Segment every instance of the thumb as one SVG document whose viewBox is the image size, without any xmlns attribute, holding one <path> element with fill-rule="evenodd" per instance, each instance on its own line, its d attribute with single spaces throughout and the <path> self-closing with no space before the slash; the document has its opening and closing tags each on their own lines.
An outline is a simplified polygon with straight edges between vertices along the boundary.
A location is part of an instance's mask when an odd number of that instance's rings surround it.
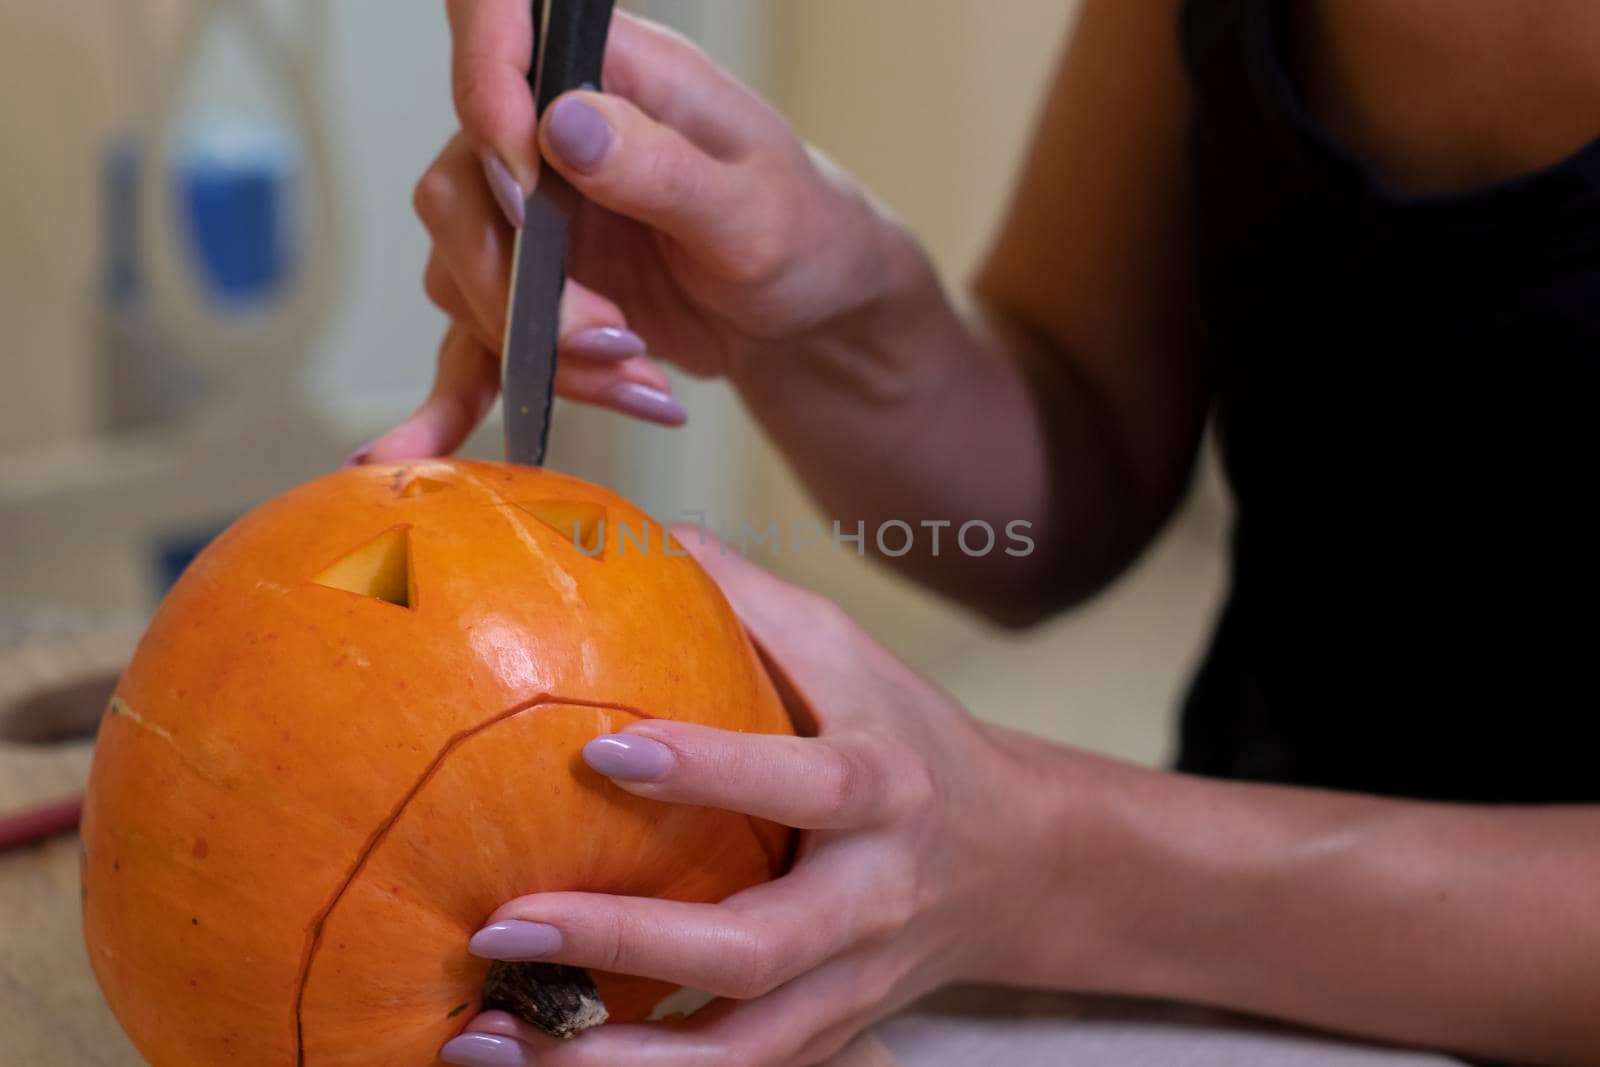
<svg viewBox="0 0 1600 1067">
<path fill-rule="evenodd" d="M 737 262 L 736 250 L 771 230 L 762 225 L 762 209 L 773 198 L 761 195 L 746 179 L 740 164 L 715 159 L 676 130 L 649 117 L 634 104 L 618 96 L 575 90 L 555 100 L 539 128 L 539 145 L 544 158 L 559 171 L 588 199 L 618 214 L 660 231 L 701 256 Z"/>
</svg>

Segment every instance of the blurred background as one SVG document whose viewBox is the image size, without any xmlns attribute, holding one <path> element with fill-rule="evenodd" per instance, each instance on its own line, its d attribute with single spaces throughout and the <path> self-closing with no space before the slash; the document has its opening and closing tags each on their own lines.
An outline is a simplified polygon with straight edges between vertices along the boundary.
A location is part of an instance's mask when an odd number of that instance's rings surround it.
<svg viewBox="0 0 1600 1067">
<path fill-rule="evenodd" d="M 441 0 L 67 0 L 0 5 L 0 128 L 9 151 L 0 175 L 0 320 L 7 327 L 0 399 L 0 645 L 46 631 L 135 630 L 183 563 L 221 527 L 261 499 L 336 467 L 348 451 L 407 414 L 426 390 L 443 321 L 420 291 L 427 241 L 409 206 L 413 183 L 452 131 L 446 26 Z M 625 6 L 678 27 L 787 112 L 800 131 L 859 177 L 921 234 L 953 289 L 965 283 L 1003 206 L 1045 81 L 1077 8 L 1072 0 L 637 0 Z M 1173 708 L 1210 625 L 1221 584 L 1226 505 L 1208 464 L 1181 516 L 1131 573 L 1095 602 L 1066 618 L 1021 634 L 998 633 L 850 555 L 819 551 L 764 562 L 842 602 L 877 636 L 984 716 L 1148 763 L 1168 756 Z M 810 505 L 721 384 L 681 382 L 690 428 L 668 432 L 565 406 L 556 417 L 552 465 L 609 485 L 666 519 L 689 507 L 756 528 L 809 516 Z M 500 431 L 491 423 L 467 451 L 493 458 Z"/>
</svg>

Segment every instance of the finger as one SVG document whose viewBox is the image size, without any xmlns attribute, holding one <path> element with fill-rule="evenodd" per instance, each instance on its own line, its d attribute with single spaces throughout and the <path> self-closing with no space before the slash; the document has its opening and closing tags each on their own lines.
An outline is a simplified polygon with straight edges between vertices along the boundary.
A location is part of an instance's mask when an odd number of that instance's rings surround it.
<svg viewBox="0 0 1600 1067">
<path fill-rule="evenodd" d="M 499 388 L 499 360 L 477 343 L 466 329 L 452 325 L 441 345 L 436 378 L 429 396 L 410 418 L 370 443 L 353 461 L 358 464 L 447 455 L 455 451 L 484 417 Z"/>
<path fill-rule="evenodd" d="M 678 1024 L 619 1024 L 595 1028 L 539 1057 L 539 1067 L 690 1067 L 797 1067 L 824 1062 L 844 1045 L 850 1034 L 837 1032 L 840 1022 L 881 1002 L 889 993 L 883 981 L 863 975 L 856 960 L 839 960 L 816 970 L 755 1001 L 719 1001 Z"/>
<path fill-rule="evenodd" d="M 833 958 L 863 935 L 867 921 L 859 904 L 871 898 L 867 887 L 840 887 L 836 865 L 823 863 L 828 875 L 802 870 L 745 891 L 720 904 L 711 904 L 578 893 L 539 893 L 507 902 L 470 941 L 471 952 L 485 959 L 540 960 L 650 978 L 728 998 L 751 999 L 762 996 Z M 820 893 L 840 903 L 820 914 L 815 906 Z"/>
<path fill-rule="evenodd" d="M 475 342 L 487 350 L 497 350 L 501 342 L 493 336 L 467 300 L 442 257 L 436 249 L 430 256 L 424 274 L 424 290 L 429 299 L 456 324 L 466 329 Z"/>
<path fill-rule="evenodd" d="M 414 196 L 415 211 L 435 243 L 423 281 L 431 299 L 454 318 L 468 323 L 475 338 L 489 350 L 499 352 L 503 341 L 514 239 L 495 211 L 482 182 L 474 172 L 465 140 L 458 135 L 447 145 L 417 184 Z M 560 312 L 562 342 L 574 356 L 626 357 L 645 353 L 644 340 L 626 330 L 627 318 L 615 303 L 569 277 L 563 288 Z M 595 337 L 594 330 L 609 330 L 607 335 Z"/>
<path fill-rule="evenodd" d="M 557 367 L 556 393 L 568 399 L 610 409 L 641 420 L 665 426 L 678 426 L 687 421 L 687 411 L 673 395 L 669 378 L 659 366 L 643 356 L 645 343 L 622 324 L 622 315 L 615 305 L 570 279 L 563 291 L 561 315 L 563 335 Z M 431 300 L 471 335 L 473 340 L 488 353 L 498 351 L 502 344 L 465 297 L 438 251 L 430 258 L 423 284 Z"/>
<path fill-rule="evenodd" d="M 564 347 L 557 371 L 557 392 L 568 399 L 608 407 L 610 390 L 619 383 L 632 383 L 666 394 L 670 393 L 671 384 L 661 367 L 645 357 L 620 361 L 592 358 L 582 354 L 571 354 Z"/>
<path fill-rule="evenodd" d="M 610 409 L 624 415 L 661 426 L 676 427 L 687 423 L 687 411 L 681 402 L 672 395 L 670 382 L 660 367 L 647 359 L 631 359 L 621 363 L 598 361 L 579 357 L 558 362 L 557 392 L 568 399 Z"/>
<path fill-rule="evenodd" d="M 497 161 L 515 188 L 504 191 L 519 211 L 524 190 L 532 189 L 537 172 L 535 101 L 527 82 L 534 41 L 529 0 L 448 0 L 447 9 L 453 42 L 452 85 L 456 111 L 472 145 L 488 170 Z"/>
<path fill-rule="evenodd" d="M 445 1043 L 438 1054 L 441 1062 L 469 1067 L 481 1067 L 485 1065 L 530 1064 L 541 1062 L 536 1057 L 559 1046 L 560 1042 L 505 1012 L 490 1011 L 481 1013 L 470 1021 L 460 1035 Z"/>
<path fill-rule="evenodd" d="M 541 153 L 585 196 L 609 210 L 663 232 L 736 281 L 765 267 L 765 234 L 777 232 L 776 199 L 764 186 L 750 186 L 745 167 L 720 161 L 697 147 L 676 130 L 651 118 L 629 101 L 614 95 L 580 91 L 564 94 L 550 108 L 540 128 Z"/>
<path fill-rule="evenodd" d="M 645 357 L 627 358 L 624 353 L 644 350 L 644 342 L 624 327 L 594 324 L 614 316 L 597 316 L 584 310 L 566 311 L 568 300 L 563 298 L 563 329 L 567 332 L 561 343 L 555 391 L 566 399 L 605 408 L 658 425 L 678 426 L 687 421 L 687 412 L 672 393 L 670 380 L 660 366 Z M 490 336 L 440 259 L 434 255 L 425 274 L 425 287 L 431 299 L 459 326 L 467 330 L 475 343 L 487 352 L 500 349 L 500 338 Z M 569 281 L 567 293 L 576 304 L 587 291 Z"/>
<path fill-rule="evenodd" d="M 621 315 L 614 305 L 569 279 L 563 294 L 561 315 L 563 332 L 557 364 L 556 392 L 566 399 L 611 409 L 646 421 L 669 426 L 683 425 L 688 414 L 673 396 L 670 381 L 662 367 L 644 357 L 645 342 L 620 323 Z M 436 253 L 430 257 L 423 283 L 429 298 L 487 352 L 499 351 L 502 341 L 490 331 L 466 299 L 442 258 Z"/>
<path fill-rule="evenodd" d="M 869 734 L 846 734 L 821 739 L 735 732 L 663 719 L 640 722 L 619 733 L 596 738 L 585 745 L 584 757 L 591 767 L 633 794 L 662 801 L 736 811 L 801 829 L 847 829 L 875 825 L 897 813 L 899 786 L 916 778 L 915 759 L 887 737 Z"/>
<path fill-rule="evenodd" d="M 569 277 L 563 286 L 559 311 L 560 344 L 572 354 L 588 358 L 609 358 L 625 352 L 629 355 L 643 355 L 646 349 L 644 340 L 627 330 L 627 320 L 621 309 L 609 299 Z M 596 338 L 592 331 L 610 331 L 603 341 Z"/>
<path fill-rule="evenodd" d="M 474 162 L 467 141 L 458 135 L 448 144 L 418 182 L 413 195 L 414 210 L 433 241 L 433 256 L 440 261 L 440 270 L 448 273 L 471 312 L 476 337 L 494 339 L 485 346 L 497 352 L 504 332 L 506 301 L 514 239 Z"/>
<path fill-rule="evenodd" d="M 494 211 L 488 195 L 472 169 L 464 139 L 457 137 L 446 147 L 418 185 L 415 198 L 416 211 L 435 242 L 423 282 L 430 299 L 466 329 L 478 345 L 490 352 L 500 352 L 505 329 L 511 250 L 509 231 Z M 631 358 L 645 353 L 645 341 L 628 330 L 625 316 L 615 303 L 570 278 L 563 289 L 560 308 L 561 354 L 569 359 L 558 363 L 557 389 L 568 398 L 606 407 L 642 420 L 675 427 L 686 421 L 686 411 L 673 396 L 665 373 L 647 360 Z"/>
<path fill-rule="evenodd" d="M 628 99 L 653 118 L 677 130 L 703 150 L 720 159 L 733 159 L 787 131 L 787 123 L 763 100 L 717 64 L 705 52 L 679 34 L 656 23 L 619 11 L 612 24 L 603 71 L 603 90 Z"/>
<path fill-rule="evenodd" d="M 667 426 L 680 426 L 687 420 L 686 410 L 672 394 L 671 385 L 664 371 L 645 356 L 645 340 L 628 330 L 621 310 L 611 301 L 569 278 L 563 290 L 560 314 L 561 330 L 556 389 L 565 398 L 608 408 L 640 420 Z"/>
</svg>

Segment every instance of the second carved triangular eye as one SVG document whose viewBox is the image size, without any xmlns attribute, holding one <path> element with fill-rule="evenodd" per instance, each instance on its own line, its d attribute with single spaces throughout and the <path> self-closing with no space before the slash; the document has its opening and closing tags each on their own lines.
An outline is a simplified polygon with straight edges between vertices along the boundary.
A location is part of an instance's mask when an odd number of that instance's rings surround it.
<svg viewBox="0 0 1600 1067">
<path fill-rule="evenodd" d="M 413 607 L 415 592 L 410 563 L 409 526 L 399 526 L 387 531 L 337 560 L 313 578 L 314 584 L 367 596 L 405 608 Z"/>
<path fill-rule="evenodd" d="M 519 508 L 556 532 L 583 554 L 595 558 L 604 558 L 606 534 L 606 511 L 603 505 L 580 501 L 558 500 L 517 503 Z"/>
<path fill-rule="evenodd" d="M 453 487 L 445 482 L 421 476 L 417 476 L 408 480 L 399 491 L 399 495 L 406 498 L 410 498 L 451 489 Z"/>
</svg>

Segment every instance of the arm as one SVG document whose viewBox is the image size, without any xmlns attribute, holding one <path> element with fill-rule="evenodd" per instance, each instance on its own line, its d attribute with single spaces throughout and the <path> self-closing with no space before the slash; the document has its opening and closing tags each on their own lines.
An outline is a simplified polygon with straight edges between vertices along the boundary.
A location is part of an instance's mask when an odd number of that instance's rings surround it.
<svg viewBox="0 0 1600 1067">
<path fill-rule="evenodd" d="M 1010 519 L 1030 520 L 1038 547 L 1030 558 L 908 555 L 893 562 L 916 577 L 1008 621 L 1024 621 L 1088 594 L 1115 575 L 1143 547 L 1165 519 L 1186 485 L 1208 404 L 1208 384 L 1194 339 L 1189 288 L 1185 135 L 1190 100 L 1177 53 L 1177 4 L 1089 0 L 1051 87 L 1014 200 L 974 288 L 979 313 L 963 323 L 912 238 L 880 222 L 874 277 L 886 280 L 873 308 L 785 360 L 753 364 L 738 383 L 746 400 L 825 508 L 842 519 L 979 518 L 1002 530 Z"/>
<path fill-rule="evenodd" d="M 1004 967 L 1006 981 L 1202 1003 L 1390 1041 L 1540 1064 L 1576 1065 L 1600 1062 L 1600 812 L 1590 807 L 1500 808 L 1419 803 L 1297 788 L 1219 782 L 1128 767 L 996 730 L 1001 745 L 1028 768 L 1036 806 L 1031 855 L 1054 857 L 1037 875 L 1028 929 Z"/>
</svg>

